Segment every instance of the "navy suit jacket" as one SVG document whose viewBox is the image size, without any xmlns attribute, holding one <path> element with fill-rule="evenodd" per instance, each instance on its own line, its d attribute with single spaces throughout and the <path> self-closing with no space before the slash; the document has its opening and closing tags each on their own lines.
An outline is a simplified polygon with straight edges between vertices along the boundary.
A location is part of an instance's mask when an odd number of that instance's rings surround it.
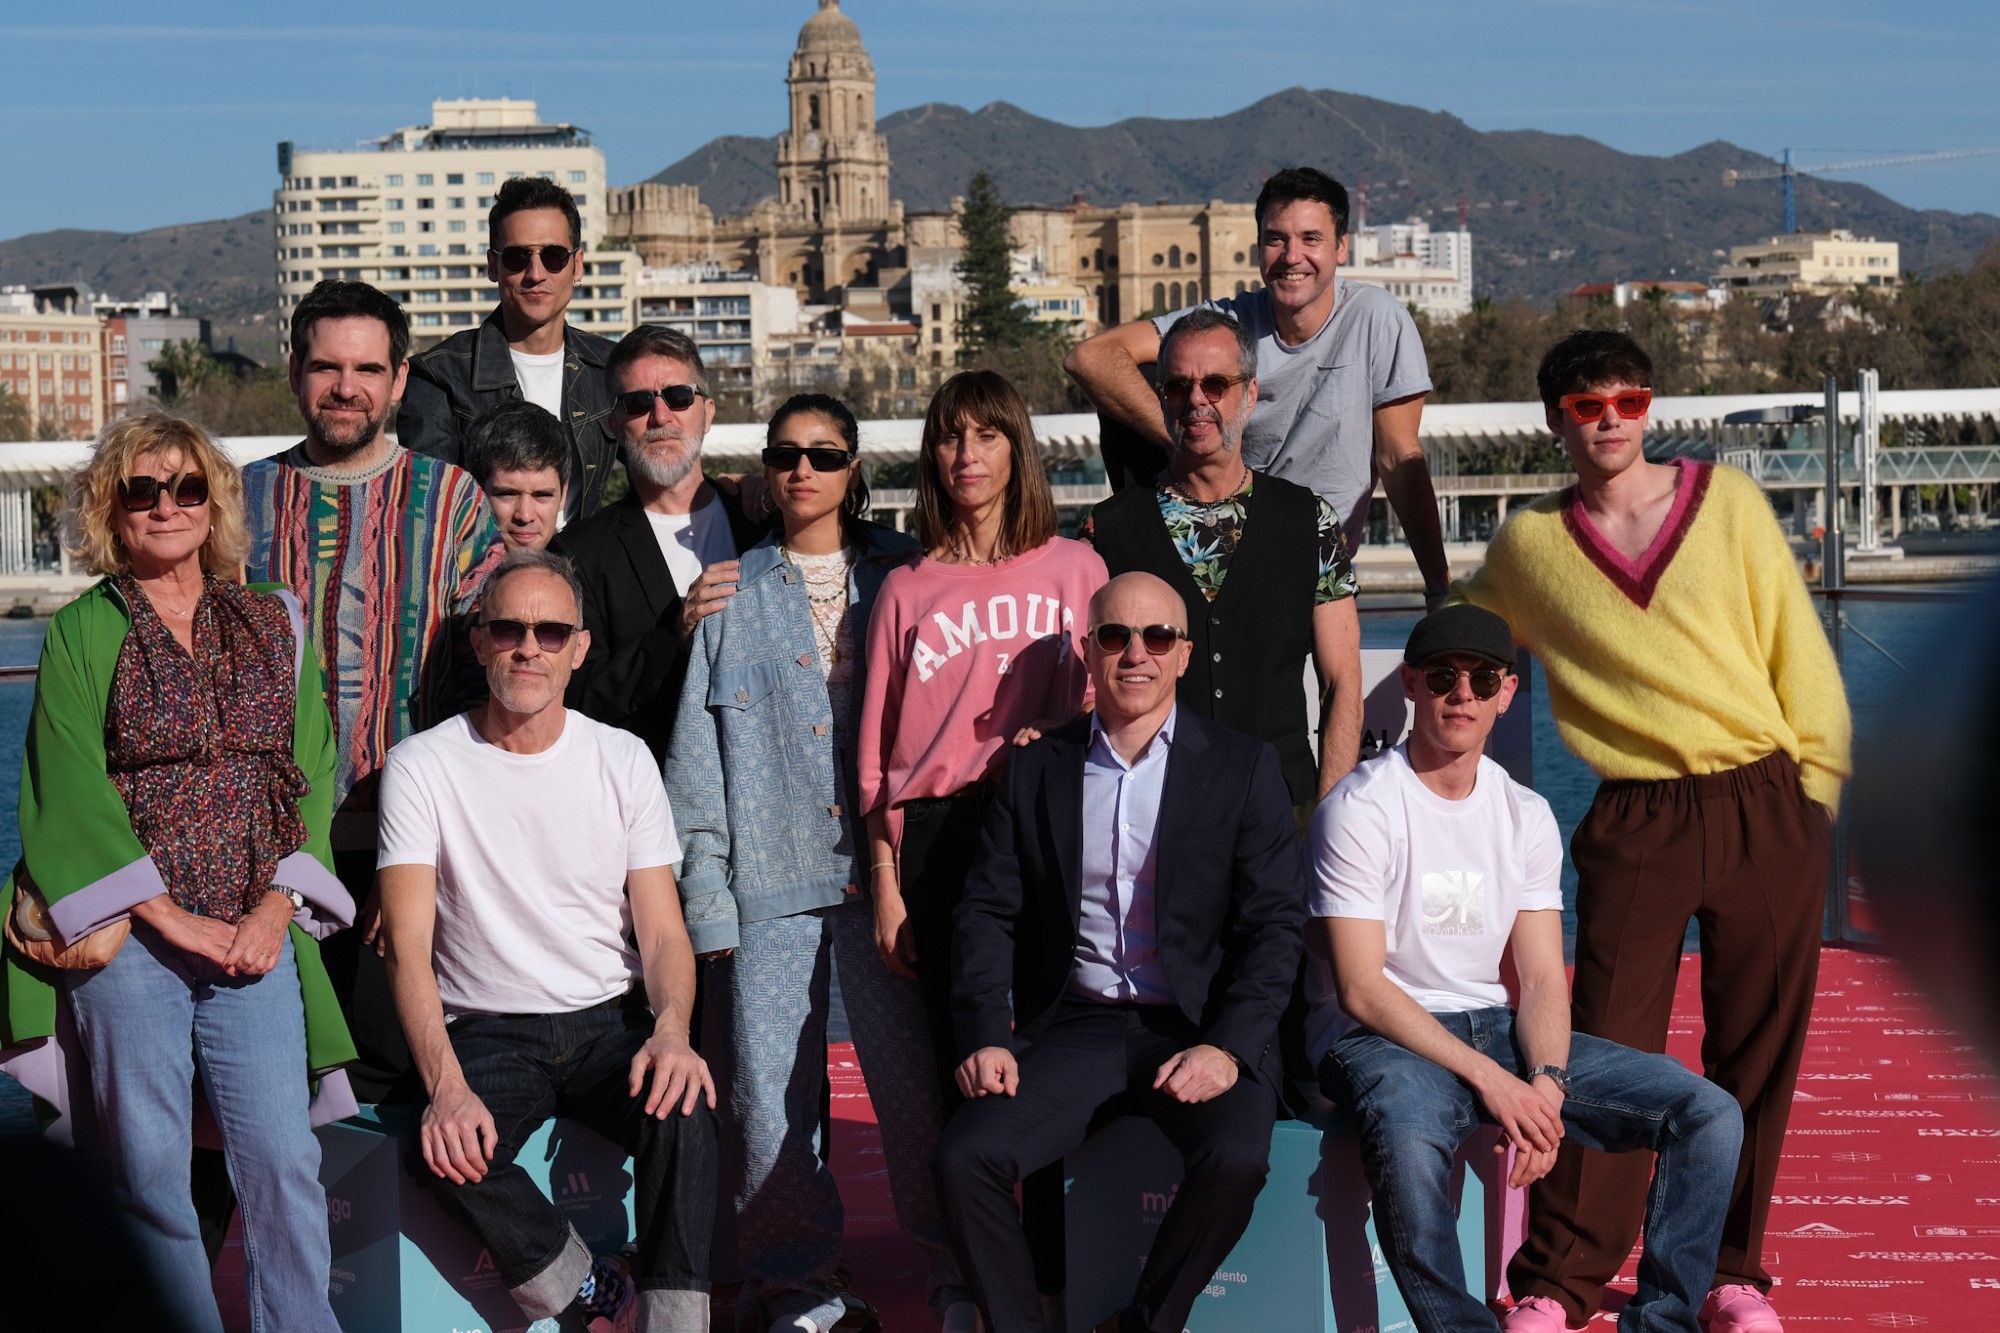
<svg viewBox="0 0 2000 1333">
<path fill-rule="evenodd" d="M 1275 1087 L 1282 1086 L 1274 1039 L 1299 966 L 1307 905 L 1304 872 L 1287 791 L 1273 747 L 1182 708 L 1168 760 L 1157 828 L 1156 930 L 1161 961 L 1178 1006 L 1199 1030 L 1200 1040 L 1229 1052 Z M 960 1058 L 988 1045 L 1018 1050 L 1031 1043 L 1065 992 L 1074 966 L 1081 895 L 1083 770 L 1092 725 L 1087 714 L 1015 753 L 1002 775 L 982 833 L 982 844 L 955 917 L 952 965 L 954 1022 Z"/>
</svg>

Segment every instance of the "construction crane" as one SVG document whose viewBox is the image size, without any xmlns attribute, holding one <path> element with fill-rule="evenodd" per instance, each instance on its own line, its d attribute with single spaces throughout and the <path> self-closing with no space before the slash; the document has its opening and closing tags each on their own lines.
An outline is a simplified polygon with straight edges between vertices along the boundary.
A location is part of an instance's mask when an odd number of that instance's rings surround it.
<svg viewBox="0 0 2000 1333">
<path fill-rule="evenodd" d="M 1822 175 L 1901 165 L 1952 160 L 2000 154 L 2000 147 L 1978 147 L 1887 155 L 1807 168 L 1794 168 L 1790 148 L 1782 149 L 1778 165 L 1771 167 L 1739 171 L 1733 169 L 1724 171 L 1723 184 L 1732 187 L 1743 181 L 1780 178 L 1783 184 L 1783 209 L 1784 231 L 1788 234 L 1797 232 L 1796 175 Z"/>
</svg>

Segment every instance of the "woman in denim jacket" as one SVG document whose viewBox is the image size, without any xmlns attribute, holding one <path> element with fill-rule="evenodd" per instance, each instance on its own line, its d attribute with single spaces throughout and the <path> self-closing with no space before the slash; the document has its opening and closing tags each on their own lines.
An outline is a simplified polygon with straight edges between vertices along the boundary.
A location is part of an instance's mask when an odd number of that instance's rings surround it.
<svg viewBox="0 0 2000 1333">
<path fill-rule="evenodd" d="M 787 400 L 768 427 L 764 477 L 780 518 L 779 529 L 741 556 L 737 590 L 722 613 L 703 619 L 696 634 L 664 772 L 685 853 L 678 880 L 696 954 L 729 961 L 711 972 L 730 987 L 732 1066 L 728 1121 L 736 1138 L 734 1195 L 743 1283 L 737 1328 L 829 1331 L 844 1309 L 833 1280 L 842 1235 L 837 1184 L 819 1149 L 820 1110 L 825 1080 L 830 967 L 837 961 L 846 1013 L 880 1124 L 896 1210 L 904 1231 L 931 1255 L 928 1300 L 945 1330 L 976 1329 L 976 1314 L 945 1239 L 929 1163 L 942 1123 L 936 1079 L 916 983 L 892 974 L 874 946 L 872 915 L 858 861 L 868 844 L 854 803 L 856 726 L 868 613 L 887 572 L 916 553 L 910 538 L 860 518 L 867 505 L 855 416 L 835 397 L 808 393 Z"/>
</svg>

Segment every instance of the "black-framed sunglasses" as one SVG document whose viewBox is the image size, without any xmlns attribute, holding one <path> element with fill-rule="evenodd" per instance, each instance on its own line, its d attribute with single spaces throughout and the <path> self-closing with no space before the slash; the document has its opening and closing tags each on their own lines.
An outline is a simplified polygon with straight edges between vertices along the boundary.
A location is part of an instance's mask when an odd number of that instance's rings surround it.
<svg viewBox="0 0 2000 1333">
<path fill-rule="evenodd" d="M 625 415 L 635 417 L 650 414 L 655 398 L 663 400 L 669 409 L 676 412 L 687 411 L 698 396 L 708 396 L 704 390 L 692 384 L 674 384 L 655 389 L 634 389 L 617 394 L 616 400 L 618 407 Z"/>
<path fill-rule="evenodd" d="M 483 621 L 483 628 L 496 648 L 507 652 L 520 647 L 531 631 L 540 650 L 545 653 L 557 653 L 569 643 L 577 631 L 577 626 L 566 622 L 550 621 L 525 622 L 517 619 L 492 619 Z"/>
<path fill-rule="evenodd" d="M 184 472 L 171 478 L 163 479 L 145 475 L 122 478 L 118 484 L 120 504 L 124 511 L 131 513 L 147 512 L 155 508 L 159 497 L 164 493 L 176 507 L 184 509 L 199 507 L 208 501 L 210 493 L 207 478 L 202 473 Z"/>
<path fill-rule="evenodd" d="M 764 466 L 786 472 L 795 470 L 800 459 L 805 458 L 815 473 L 828 473 L 846 469 L 858 455 L 858 450 L 790 445 L 766 446 L 761 452 L 761 460 Z"/>
<path fill-rule="evenodd" d="M 1163 398 L 1176 401 L 1188 399 L 1196 385 L 1200 386 L 1205 399 L 1217 402 L 1236 386 L 1244 383 L 1252 377 L 1243 375 L 1226 375 L 1217 373 L 1199 377 L 1171 376 L 1160 381 L 1160 392 Z"/>
<path fill-rule="evenodd" d="M 1506 674 L 1497 668 L 1458 669 L 1443 664 L 1425 668 L 1423 676 L 1426 687 L 1432 695 L 1442 697 L 1450 694 L 1455 688 L 1460 675 L 1468 678 L 1474 697 L 1482 701 L 1490 700 L 1498 693 Z"/>
<path fill-rule="evenodd" d="M 1178 641 L 1188 637 L 1187 631 L 1172 624 L 1155 624 L 1141 627 L 1114 623 L 1103 623 L 1089 630 L 1090 639 L 1098 649 L 1108 654 L 1123 653 L 1133 636 L 1138 635 L 1145 650 L 1152 656 L 1161 656 L 1171 651 Z"/>
<path fill-rule="evenodd" d="M 578 250 L 553 243 L 539 246 L 512 245 L 497 249 L 489 248 L 488 254 L 495 256 L 508 272 L 517 273 L 525 271 L 533 257 L 539 256 L 545 271 L 555 273 L 565 270 Z"/>
</svg>

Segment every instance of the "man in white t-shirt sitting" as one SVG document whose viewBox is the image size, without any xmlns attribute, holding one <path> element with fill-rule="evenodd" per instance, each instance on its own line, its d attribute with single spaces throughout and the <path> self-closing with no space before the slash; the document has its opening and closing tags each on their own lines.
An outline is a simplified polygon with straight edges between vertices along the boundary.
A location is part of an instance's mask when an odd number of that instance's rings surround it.
<svg viewBox="0 0 2000 1333">
<path fill-rule="evenodd" d="M 637 738 L 563 708 L 563 686 L 592 645 L 579 624 L 580 593 L 567 561 L 530 548 L 509 553 L 487 578 L 473 644 L 491 692 L 487 703 L 396 745 L 383 768 L 378 868 L 388 960 L 398 1011 L 428 1097 L 421 1124 L 421 1153 L 446 1211 L 476 1232 L 522 1312 L 539 1321 L 572 1310 L 640 1331 L 708 1329 L 708 1257 L 716 1174 L 713 1080 L 687 1039 L 696 973 L 671 868 L 681 853 L 659 770 Z M 526 1139 L 554 1114 L 576 1119 L 632 1151 L 637 1232 L 634 1258 L 594 1257 L 514 1158 Z"/>
<path fill-rule="evenodd" d="M 1411 633 L 1400 675 L 1416 712 L 1408 740 L 1355 769 L 1319 806 L 1311 825 L 1312 909 L 1333 961 L 1312 963 L 1310 1039 L 1323 1088 L 1350 1113 L 1359 1134 L 1383 1253 L 1420 1331 L 1495 1330 L 1503 1325 L 1466 1286 L 1448 1177 L 1461 1144 L 1481 1120 L 1497 1123 L 1517 1152 L 1510 1183 L 1520 1187 L 1546 1174 L 1565 1135 L 1589 1149 L 1658 1152 L 1636 1295 L 1619 1318 L 1623 1330 L 1697 1330 L 1696 1312 L 1709 1291 L 1740 1145 L 1742 1120 L 1733 1097 L 1676 1062 L 1571 1031 L 1561 925 L 1561 842 L 1549 805 L 1482 753 L 1496 718 L 1515 702 L 1512 637 L 1505 620 L 1481 608 L 1460 604 L 1427 616 Z M 1553 1299 L 1529 1298 L 1506 1314 L 1509 1333 L 1561 1333 L 1565 1313 Z M 1509 949 L 1520 987 L 1512 1008 L 1500 964 Z"/>
</svg>

